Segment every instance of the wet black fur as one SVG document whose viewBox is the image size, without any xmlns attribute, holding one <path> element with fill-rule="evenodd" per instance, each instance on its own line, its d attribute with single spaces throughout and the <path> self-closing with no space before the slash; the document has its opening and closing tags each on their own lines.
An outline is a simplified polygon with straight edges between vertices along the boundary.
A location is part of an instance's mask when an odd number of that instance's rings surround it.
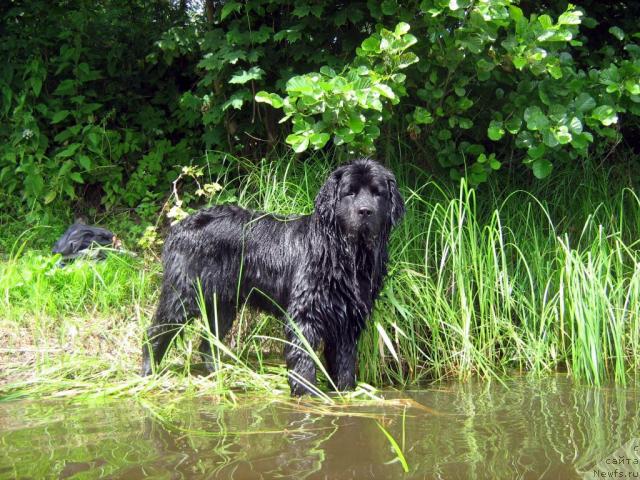
<svg viewBox="0 0 640 480">
<path fill-rule="evenodd" d="M 404 215 L 404 205 L 391 172 L 372 160 L 365 159 L 355 161 L 332 172 L 315 199 L 315 210 L 311 215 L 288 218 L 250 211 L 236 206 L 216 206 L 196 212 L 175 226 L 166 240 L 163 254 L 164 276 L 159 303 L 143 349 L 142 375 L 152 372 L 152 363 L 161 361 L 174 335 L 186 321 L 199 315 L 196 283 L 200 283 L 212 332 L 216 332 L 213 309 L 214 293 L 216 299 L 218 336 L 222 339 L 230 329 L 238 308 L 247 302 L 253 307 L 282 316 L 283 310 L 293 320 L 312 347 L 317 349 L 323 342 L 328 371 L 339 390 L 350 389 L 355 386 L 356 343 L 381 288 L 386 271 L 388 238 L 392 227 Z M 316 375 L 314 361 L 300 347 L 302 343 L 289 325 L 286 329 L 287 340 L 293 344 L 284 346 L 292 395 L 310 392 L 300 378 L 315 386 Z M 202 341 L 201 352 L 210 359 L 210 342 Z"/>
</svg>

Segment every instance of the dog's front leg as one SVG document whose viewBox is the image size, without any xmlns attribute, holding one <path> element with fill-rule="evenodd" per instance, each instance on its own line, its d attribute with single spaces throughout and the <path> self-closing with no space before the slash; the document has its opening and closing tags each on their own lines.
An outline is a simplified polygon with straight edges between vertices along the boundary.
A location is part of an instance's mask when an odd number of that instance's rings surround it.
<svg viewBox="0 0 640 480">
<path fill-rule="evenodd" d="M 335 386 L 338 391 L 354 390 L 356 381 L 356 342 L 349 339 L 349 335 L 339 336 L 338 344 L 333 344 L 330 340 L 325 340 L 325 356 L 327 363 L 328 371 Z"/>
<path fill-rule="evenodd" d="M 318 395 L 316 387 L 316 367 L 314 359 L 309 354 L 309 349 L 314 350 L 318 348 L 320 338 L 308 323 L 298 323 L 297 321 L 295 325 L 286 327 L 287 344 L 285 344 L 284 354 L 288 372 L 288 379 L 292 396 L 300 396 L 305 394 Z"/>
</svg>

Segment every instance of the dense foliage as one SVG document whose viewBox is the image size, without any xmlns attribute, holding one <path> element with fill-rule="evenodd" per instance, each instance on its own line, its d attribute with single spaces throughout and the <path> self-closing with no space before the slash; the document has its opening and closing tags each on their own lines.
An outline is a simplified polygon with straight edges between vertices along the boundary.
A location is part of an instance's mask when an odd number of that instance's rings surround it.
<svg viewBox="0 0 640 480">
<path fill-rule="evenodd" d="M 220 166 L 228 153 L 259 158 L 286 140 L 299 153 L 311 148 L 335 148 L 384 156 L 399 148 L 415 152 L 414 161 L 457 177 L 463 173 L 476 185 L 501 166 L 527 165 L 538 178 L 550 176 L 554 164 L 577 162 L 592 153 L 604 154 L 622 139 L 637 136 L 640 95 L 639 5 L 629 1 L 606 2 L 584 1 L 575 7 L 563 1 L 451 0 L 339 2 L 278 0 L 149 2 L 116 0 L 82 1 L 11 0 L 0 5 L 0 53 L 4 61 L 0 68 L 0 206 L 61 204 L 79 197 L 93 205 L 136 207 L 141 215 L 152 215 L 184 164 Z"/>
</svg>

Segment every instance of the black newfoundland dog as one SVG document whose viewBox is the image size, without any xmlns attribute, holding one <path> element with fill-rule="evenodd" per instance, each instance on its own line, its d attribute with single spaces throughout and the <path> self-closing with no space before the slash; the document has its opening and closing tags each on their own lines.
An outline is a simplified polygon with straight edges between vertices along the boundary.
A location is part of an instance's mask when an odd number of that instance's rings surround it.
<svg viewBox="0 0 640 480">
<path fill-rule="evenodd" d="M 234 206 L 214 206 L 191 215 L 175 226 L 166 239 L 163 255 L 164 277 L 159 303 L 143 349 L 142 375 L 151 374 L 153 362 L 161 362 L 171 341 L 184 323 L 199 314 L 198 291 L 202 292 L 211 329 L 221 340 L 231 328 L 237 310 L 245 301 L 254 307 L 281 316 L 284 311 L 297 328 L 287 321 L 285 355 L 292 395 L 312 393 L 316 380 L 315 362 L 306 352 L 300 334 L 304 335 L 309 345 L 316 349 L 323 343 L 328 372 L 339 391 L 355 387 L 356 343 L 383 283 L 388 256 L 387 245 L 391 229 L 404 215 L 404 204 L 392 173 L 371 159 L 359 159 L 332 172 L 315 199 L 315 211 L 310 215 L 290 218 L 250 211 Z M 203 340 L 200 349 L 205 358 L 211 359 L 210 343 Z"/>
</svg>

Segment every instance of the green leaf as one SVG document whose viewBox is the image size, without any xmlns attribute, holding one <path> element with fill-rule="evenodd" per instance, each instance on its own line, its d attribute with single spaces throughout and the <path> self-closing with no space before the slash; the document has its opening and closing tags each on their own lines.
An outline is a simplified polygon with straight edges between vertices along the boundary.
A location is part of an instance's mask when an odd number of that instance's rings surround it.
<svg viewBox="0 0 640 480">
<path fill-rule="evenodd" d="M 519 70 L 522 70 L 525 65 L 526 65 L 527 61 L 525 58 L 519 56 L 515 56 L 513 59 L 513 63 L 515 67 Z"/>
<path fill-rule="evenodd" d="M 8 86 L 4 85 L 2 87 L 1 86 L 3 98 L 3 102 L 0 102 L 0 104 L 4 103 L 2 112 L 5 114 L 10 110 L 13 93 L 11 89 Z"/>
<path fill-rule="evenodd" d="M 302 35 L 301 31 L 295 28 L 293 29 L 289 29 L 283 30 L 278 32 L 273 35 L 273 40 L 277 42 L 284 40 L 286 40 L 291 43 L 295 43 L 297 41 L 301 39 Z"/>
<path fill-rule="evenodd" d="M 580 119 L 576 117 L 572 117 L 569 123 L 569 128 L 571 132 L 579 134 L 583 131 L 583 127 L 582 123 Z"/>
<path fill-rule="evenodd" d="M 636 79 L 627 79 L 624 84 L 625 89 L 632 95 L 640 95 L 640 82 Z"/>
<path fill-rule="evenodd" d="M 615 111 L 612 106 L 606 105 L 601 105 L 595 109 L 592 113 L 592 118 L 600 121 L 603 125 L 608 126 L 614 123 L 617 123 L 618 119 L 617 115 Z"/>
<path fill-rule="evenodd" d="M 586 149 L 593 140 L 593 137 L 587 132 L 583 132 L 580 134 L 575 134 L 572 139 L 571 144 L 574 148 L 579 149 Z"/>
<path fill-rule="evenodd" d="M 482 58 L 476 62 L 476 65 L 478 72 L 488 72 L 494 69 L 496 65 L 492 62 L 487 61 L 483 58 Z"/>
<path fill-rule="evenodd" d="M 362 132 L 365 126 L 364 119 L 365 118 L 361 115 L 355 114 L 349 118 L 349 120 L 348 124 L 351 131 L 356 134 Z"/>
<path fill-rule="evenodd" d="M 57 112 L 53 115 L 53 117 L 51 123 L 56 124 L 60 122 L 66 118 L 70 113 L 68 110 L 62 110 Z"/>
<path fill-rule="evenodd" d="M 549 176 L 553 168 L 553 166 L 548 160 L 544 159 L 536 159 L 532 164 L 532 169 L 535 176 L 539 179 L 543 179 Z"/>
<path fill-rule="evenodd" d="M 379 137 L 380 133 L 380 128 L 376 125 L 367 125 L 365 128 L 365 132 L 367 136 L 374 139 Z"/>
<path fill-rule="evenodd" d="M 361 47 L 365 52 L 369 52 L 380 53 L 380 40 L 377 36 L 372 36 L 362 41 Z"/>
<path fill-rule="evenodd" d="M 262 78 L 263 74 L 265 73 L 264 70 L 258 67 L 253 67 L 248 70 L 242 70 L 234 74 L 228 83 L 233 84 L 243 84 L 249 81 L 258 79 Z"/>
<path fill-rule="evenodd" d="M 458 107 L 462 110 L 468 110 L 475 103 L 471 99 L 467 97 L 462 97 L 458 102 Z"/>
<path fill-rule="evenodd" d="M 309 137 L 309 141 L 313 146 L 316 150 L 324 147 L 330 138 L 329 134 L 325 132 L 320 133 L 314 133 Z"/>
<path fill-rule="evenodd" d="M 91 160 L 88 156 L 84 155 L 79 155 L 77 158 L 79 164 L 87 171 L 91 170 L 92 164 Z"/>
<path fill-rule="evenodd" d="M 616 129 L 609 127 L 603 127 L 598 133 L 605 137 L 606 137 L 612 140 L 616 139 L 618 136 L 618 132 Z"/>
<path fill-rule="evenodd" d="M 498 141 L 504 136 L 505 132 L 502 121 L 491 120 L 487 133 L 489 138 L 494 141 Z"/>
<path fill-rule="evenodd" d="M 249 90 L 245 89 L 235 92 L 227 101 L 223 103 L 221 107 L 222 111 L 226 111 L 229 107 L 233 107 L 235 109 L 240 110 L 245 101 L 251 100 L 251 94 Z"/>
<path fill-rule="evenodd" d="M 613 26 L 609 28 L 609 33 L 610 33 L 618 39 L 618 40 L 623 41 L 625 37 L 625 35 L 624 31 L 620 28 L 616 26 Z"/>
<path fill-rule="evenodd" d="M 308 147 L 309 143 L 309 137 L 305 135 L 295 134 L 291 134 L 285 139 L 286 143 L 290 144 L 296 153 L 300 153 L 305 151 Z"/>
<path fill-rule="evenodd" d="M 545 14 L 542 14 L 538 19 L 538 21 L 542 27 L 546 30 L 551 29 L 553 26 L 553 21 L 549 15 Z"/>
<path fill-rule="evenodd" d="M 480 144 L 468 144 L 470 145 L 464 147 L 463 151 L 469 154 L 470 155 L 478 156 L 484 152 L 485 150 L 484 146 Z"/>
<path fill-rule="evenodd" d="M 390 16 L 395 14 L 398 7 L 398 6 L 395 0 L 384 0 L 380 5 L 382 11 L 384 15 L 386 15 Z"/>
<path fill-rule="evenodd" d="M 547 149 L 546 145 L 544 143 L 540 143 L 534 147 L 530 148 L 527 153 L 529 157 L 535 160 L 540 158 L 546 153 Z"/>
<path fill-rule="evenodd" d="M 563 125 L 561 125 L 558 129 L 554 131 L 554 134 L 559 144 L 563 145 L 568 143 L 572 140 L 572 136 L 569 132 L 567 126 Z"/>
<path fill-rule="evenodd" d="M 374 90 L 379 92 L 382 95 L 387 98 L 391 99 L 395 99 L 395 94 L 392 89 L 388 85 L 381 83 L 379 83 L 373 87 Z"/>
<path fill-rule="evenodd" d="M 38 97 L 41 91 L 42 85 L 42 79 L 38 77 L 32 77 L 31 80 L 31 85 L 35 96 Z"/>
<path fill-rule="evenodd" d="M 472 120 L 465 117 L 460 117 L 458 121 L 460 128 L 465 129 L 469 129 L 473 127 L 473 122 Z"/>
<path fill-rule="evenodd" d="M 240 12 L 242 5 L 240 2 L 232 1 L 226 1 L 221 11 L 221 14 L 220 19 L 223 20 L 229 15 L 233 12 Z"/>
<path fill-rule="evenodd" d="M 67 175 L 71 170 L 74 166 L 74 165 L 73 161 L 68 160 L 63 163 L 58 172 L 58 176 L 63 177 L 67 176 Z"/>
<path fill-rule="evenodd" d="M 434 120 L 430 112 L 426 109 L 422 107 L 416 107 L 416 108 L 413 114 L 414 119 L 417 124 L 431 124 Z"/>
<path fill-rule="evenodd" d="M 69 177 L 73 182 L 80 183 L 80 184 L 84 183 L 84 181 L 80 173 L 76 172 L 74 172 L 69 175 Z"/>
<path fill-rule="evenodd" d="M 477 34 L 473 34 L 464 37 L 456 42 L 463 46 L 472 53 L 477 55 L 481 53 L 484 47 L 482 38 Z"/>
<path fill-rule="evenodd" d="M 328 77 L 334 77 L 337 75 L 335 70 L 326 65 L 325 65 L 320 68 L 320 73 Z M 364 68 L 368 73 L 368 69 L 365 67 L 361 67 Z"/>
<path fill-rule="evenodd" d="M 452 167 L 449 171 L 449 175 L 451 179 L 455 181 L 459 181 L 462 177 L 458 171 L 453 168 Z"/>
<path fill-rule="evenodd" d="M 526 109 L 524 113 L 524 118 L 527 123 L 527 128 L 530 130 L 541 130 L 545 128 L 549 125 L 549 121 L 542 111 L 538 106 L 533 106 Z"/>
<path fill-rule="evenodd" d="M 344 143 L 349 143 L 353 141 L 355 137 L 353 133 L 350 129 L 346 128 L 341 128 L 336 131 L 336 133 L 334 138 L 334 142 L 336 145 L 340 145 Z"/>
<path fill-rule="evenodd" d="M 36 196 L 40 195 L 44 186 L 44 181 L 40 172 L 36 171 L 27 173 L 24 181 L 25 187 L 28 193 L 32 196 Z"/>
<path fill-rule="evenodd" d="M 518 133 L 516 140 L 516 146 L 519 148 L 531 148 L 536 142 L 536 141 L 532 133 L 527 130 L 523 130 Z"/>
<path fill-rule="evenodd" d="M 284 101 L 277 93 L 269 93 L 265 91 L 259 91 L 255 97 L 256 102 L 265 103 L 269 104 L 275 108 L 280 108 L 284 105 Z"/>
<path fill-rule="evenodd" d="M 56 198 L 57 194 L 58 193 L 54 190 L 51 190 L 45 195 L 44 200 L 43 198 L 45 204 L 49 204 L 50 203 Z"/>
<path fill-rule="evenodd" d="M 310 5 L 306 4 L 300 4 L 298 5 L 297 5 L 292 13 L 292 15 L 297 16 L 295 17 L 301 18 L 307 16 L 308 16 L 311 11 L 311 9 Z"/>
<path fill-rule="evenodd" d="M 75 90 L 75 81 L 71 79 L 66 79 L 61 82 L 53 93 L 54 95 L 58 95 L 62 96 L 74 94 Z"/>
<path fill-rule="evenodd" d="M 522 123 L 522 119 L 516 116 L 512 116 L 505 122 L 505 126 L 506 130 L 510 132 L 512 134 L 516 134 L 520 130 Z"/>
<path fill-rule="evenodd" d="M 406 49 L 417 43 L 417 39 L 414 35 L 408 34 L 407 34 L 403 36 L 402 41 L 402 50 Z"/>
<path fill-rule="evenodd" d="M 582 92 L 575 100 L 575 108 L 581 112 L 585 112 L 590 110 L 594 108 L 596 104 L 595 100 L 587 93 Z"/>
<path fill-rule="evenodd" d="M 521 22 L 527 19 L 524 19 L 524 15 L 521 9 L 518 7 L 514 5 L 509 5 L 509 9 L 512 19 L 516 22 Z"/>
<path fill-rule="evenodd" d="M 66 194 L 71 198 L 75 198 L 76 197 L 74 189 L 72 184 L 68 183 L 64 183 L 66 184 L 63 184 L 63 189 Z"/>
<path fill-rule="evenodd" d="M 479 171 L 473 171 L 472 167 L 472 172 L 470 176 L 467 178 L 469 179 L 471 184 L 474 185 L 478 185 L 484 183 L 487 179 L 488 178 L 487 173 L 485 170 Z M 474 164 L 474 166 L 476 165 L 478 164 Z"/>
<path fill-rule="evenodd" d="M 87 138 L 92 147 L 100 147 L 101 145 L 101 138 L 98 133 L 94 132 L 91 132 L 87 134 Z"/>
<path fill-rule="evenodd" d="M 554 131 L 549 128 L 545 128 L 541 133 L 542 133 L 542 137 L 544 144 L 552 148 L 556 148 L 559 144 L 558 140 L 555 135 Z"/>
<path fill-rule="evenodd" d="M 452 138 L 452 134 L 450 130 L 446 129 L 442 129 L 438 131 L 437 138 L 444 141 L 449 140 Z"/>
<path fill-rule="evenodd" d="M 450 10 L 455 11 L 461 9 L 467 8 L 470 4 L 471 2 L 468 0 L 449 0 L 449 1 L 448 5 Z"/>
<path fill-rule="evenodd" d="M 581 11 L 575 10 L 569 10 L 560 15 L 558 19 L 558 25 L 577 25 L 581 24 L 581 18 L 583 14 Z"/>
<path fill-rule="evenodd" d="M 367 95 L 365 103 L 366 107 L 380 112 L 383 110 L 383 105 L 379 98 L 377 96 L 371 95 Z"/>
<path fill-rule="evenodd" d="M 547 70 L 551 76 L 555 79 L 559 79 L 562 78 L 563 74 L 561 67 L 558 65 L 551 65 L 547 67 Z"/>
<path fill-rule="evenodd" d="M 557 124 L 565 124 L 567 117 L 567 111 L 565 106 L 561 104 L 555 103 L 549 106 L 549 108 L 547 113 L 550 119 L 554 121 Z"/>
<path fill-rule="evenodd" d="M 309 76 L 296 76 L 289 79 L 286 85 L 286 89 L 289 94 L 313 94 L 315 87 L 314 83 Z"/>
<path fill-rule="evenodd" d="M 419 59 L 415 54 L 411 52 L 407 52 L 402 54 L 399 59 L 398 66 L 399 69 L 403 69 L 408 67 L 410 65 L 419 61 Z"/>
<path fill-rule="evenodd" d="M 271 105 L 275 108 L 281 108 L 284 104 L 284 100 L 278 94 L 272 93 L 270 97 L 271 99 Z"/>
<path fill-rule="evenodd" d="M 67 158 L 73 156 L 78 149 L 82 145 L 79 143 L 74 143 L 61 150 L 56 156 L 59 158 Z"/>
<path fill-rule="evenodd" d="M 397 35 L 403 35 L 407 33 L 410 29 L 410 25 L 405 22 L 401 22 L 396 25 L 394 32 Z"/>
</svg>

